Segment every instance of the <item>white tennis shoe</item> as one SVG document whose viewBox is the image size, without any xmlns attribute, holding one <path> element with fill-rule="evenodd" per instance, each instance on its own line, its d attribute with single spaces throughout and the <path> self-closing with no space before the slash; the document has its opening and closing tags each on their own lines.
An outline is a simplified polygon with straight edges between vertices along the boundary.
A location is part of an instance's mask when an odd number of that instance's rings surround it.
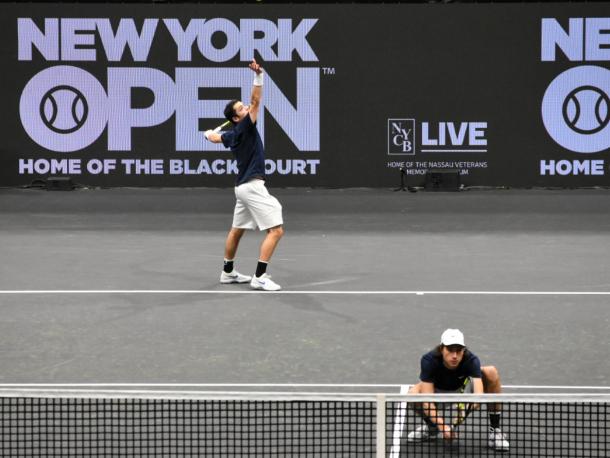
<svg viewBox="0 0 610 458">
<path fill-rule="evenodd" d="M 506 439 L 505 435 L 501 432 L 500 428 L 496 428 L 490 427 L 489 430 L 489 436 L 488 447 L 493 449 L 497 451 L 508 451 L 510 446 L 508 441 Z"/>
<path fill-rule="evenodd" d="M 418 442 L 422 442 L 431 439 L 437 439 L 443 436 L 437 428 L 431 428 L 426 424 L 424 424 L 412 431 L 407 435 L 407 442 L 413 443 Z"/>
<path fill-rule="evenodd" d="M 256 290 L 273 291 L 278 291 L 282 288 L 279 285 L 271 280 L 271 276 L 265 273 L 259 277 L 253 276 L 250 284 L 252 288 Z"/>
<path fill-rule="evenodd" d="M 252 277 L 247 275 L 244 275 L 235 270 L 234 269 L 231 273 L 227 273 L 222 270 L 220 277 L 220 283 L 225 284 L 242 283 L 246 283 L 251 281 Z"/>
</svg>

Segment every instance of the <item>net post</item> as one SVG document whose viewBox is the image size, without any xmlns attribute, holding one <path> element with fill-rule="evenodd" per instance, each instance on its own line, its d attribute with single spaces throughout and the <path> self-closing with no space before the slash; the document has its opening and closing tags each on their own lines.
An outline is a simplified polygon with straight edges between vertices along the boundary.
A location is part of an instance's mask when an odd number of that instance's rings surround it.
<svg viewBox="0 0 610 458">
<path fill-rule="evenodd" d="M 386 424 L 386 399 L 384 394 L 377 394 L 376 399 L 376 454 L 377 458 L 384 458 L 385 454 Z"/>
</svg>

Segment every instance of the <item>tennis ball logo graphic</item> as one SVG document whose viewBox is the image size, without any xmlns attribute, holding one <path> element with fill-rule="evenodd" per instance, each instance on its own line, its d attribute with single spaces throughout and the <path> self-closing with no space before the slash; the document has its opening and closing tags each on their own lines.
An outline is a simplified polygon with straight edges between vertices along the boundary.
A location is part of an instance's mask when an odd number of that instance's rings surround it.
<svg viewBox="0 0 610 458">
<path fill-rule="evenodd" d="M 576 132 L 583 134 L 594 134 L 604 129 L 610 120 L 610 97 L 598 88 L 593 86 L 582 86 L 575 89 L 568 94 L 563 105 L 563 116 L 566 123 L 570 128 Z"/>
<path fill-rule="evenodd" d="M 57 133 L 64 134 L 68 134 L 76 131 L 82 127 L 86 121 L 88 113 L 88 104 L 83 94 L 77 89 L 71 86 L 61 85 L 53 88 L 46 92 L 42 98 L 40 104 L 40 112 L 41 118 L 46 126 L 51 130 Z"/>
<path fill-rule="evenodd" d="M 94 75 L 77 67 L 60 65 L 47 68 L 34 75 L 23 88 L 19 102 L 19 115 L 23 129 L 34 142 L 50 151 L 63 152 L 74 152 L 85 148 L 98 140 L 107 127 L 111 114 L 115 119 L 122 120 L 120 110 L 111 108 L 106 90 Z"/>
<path fill-rule="evenodd" d="M 544 93 L 541 106 L 541 113 L 544 126 L 551 138 L 558 144 L 568 150 L 579 153 L 596 153 L 610 148 L 610 69 L 598 66 L 588 65 L 583 65 L 566 70 L 553 79 Z"/>
</svg>

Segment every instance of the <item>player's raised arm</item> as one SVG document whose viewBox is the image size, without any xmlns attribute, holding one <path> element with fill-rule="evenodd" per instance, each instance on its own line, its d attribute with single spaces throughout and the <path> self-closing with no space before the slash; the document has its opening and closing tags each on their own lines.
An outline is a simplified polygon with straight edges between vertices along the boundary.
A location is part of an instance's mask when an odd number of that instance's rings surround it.
<svg viewBox="0 0 610 458">
<path fill-rule="evenodd" d="M 249 64 L 249 68 L 255 72 L 255 77 L 253 83 L 249 111 L 249 115 L 253 123 L 256 122 L 260 106 L 260 103 L 262 95 L 262 90 L 264 75 L 262 67 L 253 59 L 251 63 Z"/>
</svg>

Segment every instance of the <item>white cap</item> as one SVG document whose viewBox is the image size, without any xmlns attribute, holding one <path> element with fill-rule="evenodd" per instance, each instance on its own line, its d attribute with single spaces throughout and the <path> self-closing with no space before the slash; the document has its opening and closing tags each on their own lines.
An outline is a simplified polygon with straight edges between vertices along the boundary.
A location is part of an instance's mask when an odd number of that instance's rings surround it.
<svg viewBox="0 0 610 458">
<path fill-rule="evenodd" d="M 447 346 L 454 345 L 458 345 L 465 346 L 464 341 L 464 336 L 462 332 L 458 329 L 446 329 L 443 333 L 441 337 L 441 344 Z"/>
</svg>

